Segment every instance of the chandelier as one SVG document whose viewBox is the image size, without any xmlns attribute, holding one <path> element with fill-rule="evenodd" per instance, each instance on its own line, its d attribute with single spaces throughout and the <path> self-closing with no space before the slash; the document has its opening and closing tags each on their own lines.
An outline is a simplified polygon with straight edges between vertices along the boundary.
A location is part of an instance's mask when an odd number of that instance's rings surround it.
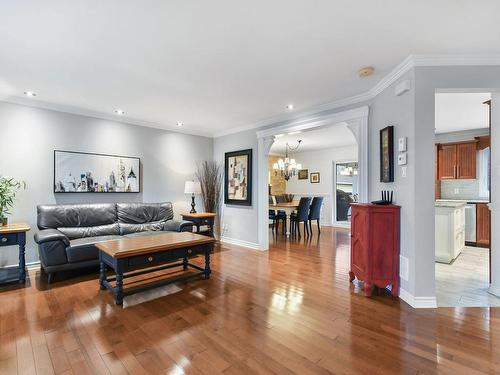
<svg viewBox="0 0 500 375">
<path fill-rule="evenodd" d="M 288 151 L 294 151 L 298 149 L 301 143 L 301 140 L 298 140 L 297 146 L 293 147 L 289 146 L 288 141 L 286 144 L 285 159 L 279 159 L 278 162 L 273 164 L 273 169 L 276 177 L 279 172 L 283 178 L 287 181 L 292 177 L 296 175 L 298 170 L 302 169 L 302 165 L 300 163 L 296 163 L 295 159 L 289 157 Z"/>
<path fill-rule="evenodd" d="M 353 166 L 349 166 L 342 166 L 339 174 L 343 176 L 350 176 L 350 177 L 359 175 L 358 174 L 358 172 L 357 168 L 353 168 Z"/>
</svg>

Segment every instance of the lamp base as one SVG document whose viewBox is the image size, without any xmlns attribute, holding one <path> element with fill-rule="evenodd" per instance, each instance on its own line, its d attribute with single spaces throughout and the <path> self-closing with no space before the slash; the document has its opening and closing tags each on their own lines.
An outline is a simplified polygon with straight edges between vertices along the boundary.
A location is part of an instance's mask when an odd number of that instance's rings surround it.
<svg viewBox="0 0 500 375">
<path fill-rule="evenodd" d="M 195 209 L 195 195 L 193 194 L 192 196 L 191 209 L 190 213 L 196 213 L 197 211 Z"/>
</svg>

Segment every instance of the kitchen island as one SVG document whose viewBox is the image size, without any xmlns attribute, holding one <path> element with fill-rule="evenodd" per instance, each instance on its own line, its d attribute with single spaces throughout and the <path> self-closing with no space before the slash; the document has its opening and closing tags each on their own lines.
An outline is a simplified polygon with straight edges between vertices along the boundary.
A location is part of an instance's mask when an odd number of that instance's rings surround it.
<svg viewBox="0 0 500 375">
<path fill-rule="evenodd" d="M 465 245 L 465 202 L 451 201 L 435 201 L 435 262 L 450 263 L 461 253 Z"/>
</svg>

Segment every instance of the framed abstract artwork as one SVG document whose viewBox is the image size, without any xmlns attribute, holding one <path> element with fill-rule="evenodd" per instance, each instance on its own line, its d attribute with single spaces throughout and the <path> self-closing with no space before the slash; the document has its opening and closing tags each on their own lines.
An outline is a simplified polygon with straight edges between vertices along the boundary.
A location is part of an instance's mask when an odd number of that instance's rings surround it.
<svg viewBox="0 0 500 375">
<path fill-rule="evenodd" d="M 79 152 L 56 150 L 54 152 L 54 193 L 139 193 L 141 188 L 140 173 L 140 158 L 123 156 Z"/>
<path fill-rule="evenodd" d="M 231 205 L 239 205 L 252 206 L 252 149 L 248 149 L 234 152 L 225 153 L 225 166 L 224 179 L 225 183 L 224 188 L 224 203 Z"/>
<path fill-rule="evenodd" d="M 298 171 L 298 179 L 301 180 L 307 180 L 308 178 L 308 169 L 301 169 L 299 170 Z"/>
<path fill-rule="evenodd" d="M 315 173 L 310 173 L 310 182 L 313 183 L 319 183 L 320 181 L 320 173 L 318 172 L 313 172 Z"/>
<path fill-rule="evenodd" d="M 393 126 L 389 126 L 380 130 L 380 182 L 385 182 L 385 183 L 394 181 L 394 141 L 393 136 L 394 128 Z"/>
</svg>

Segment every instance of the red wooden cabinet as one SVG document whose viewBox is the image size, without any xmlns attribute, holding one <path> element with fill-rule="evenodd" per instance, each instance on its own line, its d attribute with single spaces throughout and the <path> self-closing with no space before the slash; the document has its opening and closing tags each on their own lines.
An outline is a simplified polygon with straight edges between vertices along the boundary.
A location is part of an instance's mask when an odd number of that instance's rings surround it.
<svg viewBox="0 0 500 375">
<path fill-rule="evenodd" d="M 374 286 L 382 288 L 392 284 L 392 296 L 398 296 L 399 292 L 399 247 L 400 225 L 400 206 L 394 205 L 352 204 L 351 241 L 351 269 L 349 273 L 350 281 L 353 281 L 355 277 L 364 282 L 364 291 L 367 296 L 371 295 Z"/>
</svg>

